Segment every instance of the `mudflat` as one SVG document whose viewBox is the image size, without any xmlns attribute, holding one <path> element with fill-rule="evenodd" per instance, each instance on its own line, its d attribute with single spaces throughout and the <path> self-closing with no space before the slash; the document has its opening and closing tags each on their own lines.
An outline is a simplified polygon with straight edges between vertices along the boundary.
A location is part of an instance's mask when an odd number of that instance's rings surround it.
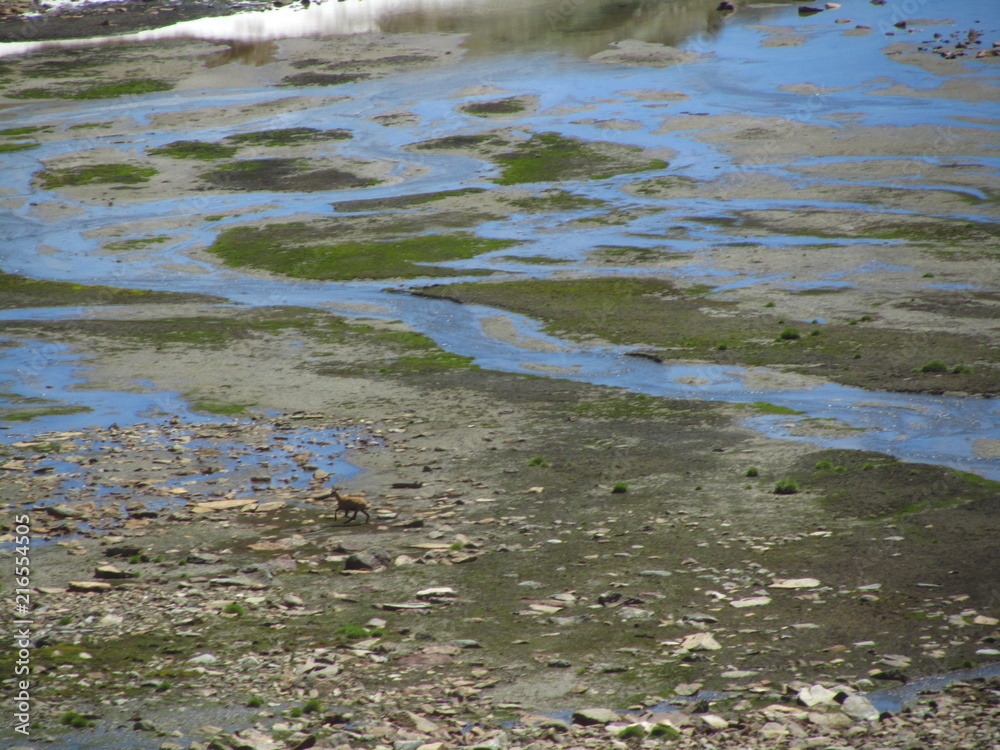
<svg viewBox="0 0 1000 750">
<path fill-rule="evenodd" d="M 361 94 L 338 86 L 448 69 L 469 54 L 456 34 L 361 35 L 330 42 L 302 39 L 244 48 L 196 40 L 36 52 L 4 61 L 3 115 L 14 121 L 32 101 L 32 124 L 2 131 L 11 156 L 49 148 L 30 169 L 37 205 L 19 188 L 5 188 L 4 209 L 26 213 L 43 230 L 79 218 L 90 259 L 183 274 L 303 284 L 377 283 L 452 305 L 485 304 L 498 310 L 482 324 L 489 337 L 564 358 L 531 374 L 491 371 L 442 348 L 374 303 L 232 304 L 219 284 L 181 291 L 4 275 L 0 329 L 11 354 L 22 340 L 69 346 L 81 365 L 78 402 L 5 393 L 0 495 L 6 541 L 17 559 L 21 526 L 31 526 L 32 744 L 50 736 L 85 747 L 271 748 L 485 747 L 766 746 L 775 740 L 897 746 L 935 734 L 984 748 L 996 723 L 996 682 L 963 682 L 897 716 L 882 715 L 862 696 L 925 676 L 997 662 L 1000 484 L 953 468 L 809 442 L 849 437 L 859 428 L 771 404 L 768 393 L 831 381 L 879 392 L 947 394 L 993 406 L 997 379 L 996 174 L 985 162 L 997 139 L 992 120 L 938 128 L 805 123 L 792 118 L 664 113 L 660 130 L 719 148 L 741 168 L 714 178 L 664 174 L 680 144 L 655 148 L 533 129 L 540 105 L 532 92 L 489 88 L 452 93 L 489 127 L 417 134 L 401 150 L 354 148 L 372 128 L 408 128 L 421 121 L 418 105 L 363 109 L 355 127 L 289 125 L 282 117 L 337 107 Z M 574 346 L 617 345 L 654 362 L 738 367 L 761 400 L 748 404 L 660 397 L 548 376 L 574 373 Z M 510 218 L 558 237 L 625 224 L 652 242 L 592 246 L 574 258 L 480 228 Z M 466 185 L 371 197 L 368 188 L 392 188 L 433 172 L 425 155 L 476 158 L 493 170 Z M 728 239 L 693 255 L 672 246 L 705 230 L 677 219 L 676 201 L 715 202 Z M 86 423 L 86 389 L 152 398 L 147 414 L 127 424 Z M 290 93 L 139 112 L 156 93 L 285 87 Z M 907 49 L 941 78 L 938 96 L 976 96 L 976 85 L 960 89 L 962 62 Z M 336 516 L 330 487 L 367 499 L 371 521 Z M 688 93 L 629 88 L 628 99 L 674 108 Z M 85 121 L 85 100 L 121 97 L 132 109 Z M 789 440 L 766 437 L 748 424 L 757 417 L 788 417 Z M 613 64 L 649 64 L 646 46 L 617 45 Z M 527 314 L 564 343 L 525 335 L 510 315 Z M 588 179 L 620 179 L 626 203 L 585 187 Z M 191 411 L 172 415 L 158 393 L 177 394 Z M 760 282 L 717 291 L 720 273 Z M 975 455 L 997 457 L 998 441 L 981 437 Z M 37 250 L 59 260 L 70 251 L 41 239 Z M 784 177 L 750 168 L 773 161 L 788 166 Z M 631 133 L 625 114 L 599 130 Z M 894 177 L 917 180 L 919 189 L 886 187 Z M 6 652 L 0 665 L 13 676 L 17 653 Z M 310 199 L 273 211 L 289 195 Z M 67 315 L 32 315 L 66 306 Z"/>
</svg>

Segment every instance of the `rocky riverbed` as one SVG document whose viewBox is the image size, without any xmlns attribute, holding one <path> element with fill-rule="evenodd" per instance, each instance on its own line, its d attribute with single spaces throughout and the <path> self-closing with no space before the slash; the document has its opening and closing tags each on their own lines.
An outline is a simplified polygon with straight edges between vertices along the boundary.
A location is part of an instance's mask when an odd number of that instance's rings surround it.
<svg viewBox="0 0 1000 750">
<path fill-rule="evenodd" d="M 595 386 L 432 364 L 433 349 L 403 372 L 347 375 L 347 369 L 400 356 L 381 330 L 356 326 L 350 343 L 288 333 L 242 337 L 227 346 L 125 345 L 114 357 L 117 377 L 172 358 L 176 373 L 201 381 L 283 350 L 264 377 L 232 377 L 234 402 L 264 390 L 271 411 L 254 418 L 191 423 L 165 414 L 134 425 L 43 433 L 9 444 L 3 461 L 6 541 L 12 542 L 18 514 L 31 516 L 35 747 L 52 737 L 84 747 L 249 747 L 453 747 L 770 746 L 779 739 L 793 746 L 909 747 L 932 736 L 960 747 L 988 747 L 996 717 L 996 685 L 966 682 L 897 716 L 883 715 L 858 695 L 918 677 L 995 660 L 998 622 L 990 546 L 996 537 L 995 487 L 945 468 L 899 463 L 885 456 L 765 439 L 740 426 L 745 407 L 651 398 Z M 371 523 L 336 518 L 328 490 L 334 483 L 371 501 Z M 801 482 L 796 494 L 775 494 L 786 477 Z M 880 512 L 859 501 L 869 494 L 880 497 Z M 352 477 L 337 461 L 365 469 Z M 939 494 L 959 507 L 940 507 Z"/>
</svg>

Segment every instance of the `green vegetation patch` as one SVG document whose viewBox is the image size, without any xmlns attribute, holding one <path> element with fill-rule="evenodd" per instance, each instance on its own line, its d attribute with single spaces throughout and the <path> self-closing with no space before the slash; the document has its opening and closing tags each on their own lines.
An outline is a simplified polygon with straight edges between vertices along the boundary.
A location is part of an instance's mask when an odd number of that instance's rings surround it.
<svg viewBox="0 0 1000 750">
<path fill-rule="evenodd" d="M 538 255 L 526 256 L 518 256 L 508 255 L 499 257 L 499 260 L 510 262 L 537 265 L 558 265 L 566 262 L 562 259 L 554 258 L 547 256 Z"/>
<path fill-rule="evenodd" d="M 460 271 L 418 264 L 443 262 L 471 258 L 482 253 L 517 245 L 513 240 L 486 239 L 464 232 L 415 236 L 377 241 L 330 241 L 336 236 L 308 223 L 289 223 L 256 228 L 237 227 L 222 232 L 209 249 L 229 266 L 238 267 L 248 266 L 299 278 L 330 280 L 408 278 L 481 274 L 489 271 Z"/>
<path fill-rule="evenodd" d="M 809 454 L 799 459 L 790 472 L 796 481 L 819 494 L 822 506 L 839 517 L 858 518 L 898 517 L 975 502 L 995 503 L 1000 494 L 1000 483 L 946 467 L 903 462 L 884 454 L 872 452 L 831 449 Z"/>
<path fill-rule="evenodd" d="M 103 248 L 108 251 L 115 252 L 130 252 L 150 246 L 164 243 L 170 241 L 172 237 L 165 235 L 151 235 L 151 236 L 108 242 L 104 243 Z"/>
<path fill-rule="evenodd" d="M 0 130 L 0 136 L 9 137 L 18 137 L 51 130 L 51 128 L 46 126 L 25 126 L 23 127 L 19 127 Z"/>
<path fill-rule="evenodd" d="M 0 144 L 0 153 L 20 151 L 37 147 L 41 144 L 35 142 L 18 142 L 14 143 Z"/>
<path fill-rule="evenodd" d="M 192 315 L 149 319 L 75 319 L 44 322 L 32 321 L 13 321 L 0 324 L 0 332 L 7 333 L 28 330 L 34 332 L 41 329 L 63 338 L 74 335 L 97 336 L 159 349 L 178 344 L 186 346 L 213 349 L 225 348 L 234 342 L 266 337 L 287 332 L 312 335 L 321 341 L 332 340 L 341 342 L 346 325 L 338 319 L 320 311 L 294 307 L 271 307 L 248 310 L 229 316 Z M 215 407 L 222 410 L 236 408 L 232 403 L 206 399 L 203 403 L 210 410 Z"/>
<path fill-rule="evenodd" d="M 244 146 L 254 146 L 271 147 L 290 146 L 332 140 L 343 140 L 351 138 L 351 131 L 346 129 L 337 129 L 323 130 L 306 127 L 296 127 L 243 133 L 230 136 L 225 140 Z"/>
<path fill-rule="evenodd" d="M 102 99 L 167 91 L 173 89 L 173 85 L 161 80 L 153 79 L 131 79 L 126 80 L 102 82 L 81 88 L 76 86 L 42 87 L 29 88 L 7 93 L 6 96 L 16 99 L 62 99 L 83 100 Z"/>
<path fill-rule="evenodd" d="M 618 174 L 631 173 L 665 168 L 668 164 L 661 160 L 644 157 L 640 148 L 606 143 L 590 143 L 574 138 L 567 138 L 556 133 L 542 133 L 534 135 L 527 141 L 515 145 L 514 150 L 498 155 L 495 160 L 504 168 L 496 182 L 504 185 L 565 180 L 604 179 Z"/>
<path fill-rule="evenodd" d="M 25 423 L 37 419 L 54 416 L 61 416 L 91 412 L 91 407 L 73 405 L 56 406 L 40 409 L 21 408 L 5 409 L 0 410 L 0 421 Z"/>
<path fill-rule="evenodd" d="M 678 410 L 684 410 L 683 402 L 642 394 L 625 392 L 610 394 L 603 398 L 580 402 L 570 408 L 571 413 L 585 418 L 600 420 L 631 420 L 662 419 L 668 416 L 674 416 Z"/>
<path fill-rule="evenodd" d="M 763 414 L 782 415 L 795 415 L 804 414 L 805 412 L 774 404 L 767 402 L 754 402 L 748 406 Z M 745 405 L 740 404 L 737 406 L 741 408 Z"/>
<path fill-rule="evenodd" d="M 284 77 L 278 85 L 296 87 L 341 85 L 368 78 L 368 74 L 360 73 L 333 73 L 303 72 Z"/>
<path fill-rule="evenodd" d="M 628 246 L 599 246 L 588 254 L 588 258 L 601 263 L 627 264 L 640 263 L 655 263 L 682 259 L 690 257 L 683 253 L 672 252 L 664 248 L 647 248 Z"/>
<path fill-rule="evenodd" d="M 523 98 L 519 97 L 509 97 L 503 99 L 488 101 L 480 101 L 463 105 L 458 109 L 464 113 L 476 116 L 505 115 L 516 114 L 525 111 L 527 106 Z"/>
<path fill-rule="evenodd" d="M 154 155 L 162 155 L 169 156 L 174 158 L 212 160 L 232 157 L 238 150 L 238 146 L 227 146 L 220 143 L 182 140 L 169 143 L 162 147 L 151 149 L 147 153 Z"/>
<path fill-rule="evenodd" d="M 303 158 L 263 158 L 231 162 L 202 173 L 201 177 L 216 187 L 230 190 L 311 192 L 365 187 L 378 183 L 375 179 L 362 177 L 336 168 L 309 169 L 310 161 Z"/>
<path fill-rule="evenodd" d="M 660 358 L 698 359 L 724 365 L 765 366 L 807 373 L 833 381 L 871 389 L 934 393 L 950 390 L 987 394 L 1000 392 L 1000 384 L 991 368 L 963 366 L 956 371 L 955 365 L 996 360 L 989 337 L 937 332 L 920 332 L 869 325 L 827 322 L 819 335 L 793 335 L 786 322 L 768 308 L 756 304 L 744 305 L 705 294 L 688 294 L 663 279 L 610 277 L 606 278 L 517 280 L 486 284 L 468 282 L 421 290 L 429 296 L 441 296 L 464 302 L 502 308 L 544 321 L 548 332 L 579 337 L 596 336 L 616 344 L 657 348 Z M 920 371 L 930 357 L 952 365 L 948 372 Z"/>
<path fill-rule="evenodd" d="M 47 189 L 60 187 L 99 184 L 136 184 L 148 182 L 158 171 L 154 168 L 122 163 L 98 164 L 58 169 L 45 169 L 38 173 L 43 185 Z"/>
<path fill-rule="evenodd" d="M 537 195 L 525 198 L 514 199 L 510 201 L 511 206 L 533 213 L 541 213 L 558 212 L 602 207 L 607 205 L 606 201 L 579 196 L 568 191 L 555 189 L 543 191 Z"/>
<path fill-rule="evenodd" d="M 107 129 L 114 126 L 114 122 L 110 121 L 102 121 L 98 122 L 94 122 L 82 123 L 70 126 L 69 126 L 68 130 L 74 130 L 98 128 Z"/>
<path fill-rule="evenodd" d="M 246 414 L 250 405 L 228 402 L 224 402 L 212 399 L 198 399 L 192 405 L 193 409 L 200 412 L 223 416 L 236 416 Z"/>
<path fill-rule="evenodd" d="M 451 190 L 383 198 L 343 201 L 331 204 L 336 211 L 348 213 L 391 210 L 396 209 L 405 209 L 455 197 L 481 194 L 487 191 L 483 188 L 461 188 Z"/>
<path fill-rule="evenodd" d="M 497 142 L 495 136 L 486 134 L 478 134 L 476 135 L 454 135 L 431 139 L 414 144 L 413 148 L 421 150 L 457 150 L 474 149 Z"/>
<path fill-rule="evenodd" d="M 0 273 L 0 309 L 90 305 L 112 305 L 191 301 L 222 302 L 222 298 L 205 295 L 118 288 L 98 285 L 86 285 L 69 282 L 45 281 L 30 279 L 21 275 Z"/>
</svg>

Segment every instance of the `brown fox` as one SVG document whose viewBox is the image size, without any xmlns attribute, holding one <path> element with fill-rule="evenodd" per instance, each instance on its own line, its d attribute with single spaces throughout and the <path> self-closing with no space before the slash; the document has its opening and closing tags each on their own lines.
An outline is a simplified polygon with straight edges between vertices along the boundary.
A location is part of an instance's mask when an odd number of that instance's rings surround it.
<svg viewBox="0 0 1000 750">
<path fill-rule="evenodd" d="M 335 519 L 339 512 L 343 511 L 348 521 L 356 520 L 359 512 L 365 514 L 365 523 L 369 522 L 370 517 L 367 509 L 370 507 L 368 500 L 360 496 L 352 495 L 341 495 L 335 488 L 332 492 L 333 497 L 337 502 L 337 507 L 333 514 Z M 354 513 L 348 519 L 348 513 Z"/>
</svg>

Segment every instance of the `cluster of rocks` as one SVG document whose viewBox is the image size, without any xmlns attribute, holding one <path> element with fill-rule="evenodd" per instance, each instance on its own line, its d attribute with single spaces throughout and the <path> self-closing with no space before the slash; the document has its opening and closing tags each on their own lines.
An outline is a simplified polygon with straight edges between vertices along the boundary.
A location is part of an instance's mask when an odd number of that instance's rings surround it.
<svg viewBox="0 0 1000 750">
<path fill-rule="evenodd" d="M 937 32 L 933 34 L 933 40 L 926 41 L 923 46 L 917 47 L 921 51 L 928 51 L 945 59 L 954 59 L 971 56 L 977 58 L 983 58 L 1000 56 L 1000 41 L 993 41 L 991 47 L 983 48 L 983 32 L 978 29 L 969 29 L 965 31 L 956 31 L 947 36 Z"/>
<path fill-rule="evenodd" d="M 33 534 L 48 539 L 119 529 L 141 529 L 160 514 L 188 521 L 185 506 L 195 513 L 224 508 L 253 506 L 258 510 L 274 510 L 281 505 L 261 506 L 260 499 L 265 494 L 269 503 L 303 502 L 316 494 L 332 476 L 333 465 L 343 454 L 383 444 L 384 436 L 367 425 L 348 423 L 319 427 L 307 426 L 312 415 L 294 414 L 282 420 L 206 423 L 194 429 L 176 419 L 128 426 L 52 432 L 10 443 L 13 452 L 0 462 L 0 477 L 4 478 L 0 498 L 9 508 L 0 513 L 0 532 L 10 529 L 13 510 L 30 507 L 37 511 L 33 517 Z M 10 540 L 0 533 L 0 543 Z"/>
<path fill-rule="evenodd" d="M 202 727 L 204 738 L 185 745 L 165 739 L 160 750 L 305 750 L 446 750 L 464 748 L 472 750 L 625 750 L 641 748 L 711 749 L 716 750 L 785 747 L 795 750 L 811 748 L 884 748 L 943 747 L 982 750 L 994 749 L 995 730 L 1000 720 L 1000 679 L 954 683 L 943 692 L 922 696 L 900 714 L 879 714 L 863 696 L 848 696 L 839 710 L 835 707 L 840 695 L 821 686 L 803 687 L 793 699 L 760 707 L 739 706 L 720 715 L 706 710 L 707 701 L 694 702 L 683 710 L 619 711 L 600 707 L 580 709 L 562 717 L 534 714 L 514 708 L 515 717 L 501 723 L 492 714 L 457 712 L 445 702 L 432 703 L 428 685 L 423 696 L 381 694 L 359 709 L 318 712 L 314 718 L 302 720 L 261 721 L 257 726 L 228 735 L 216 727 Z M 423 699 L 417 711 L 398 707 L 400 701 Z"/>
</svg>

